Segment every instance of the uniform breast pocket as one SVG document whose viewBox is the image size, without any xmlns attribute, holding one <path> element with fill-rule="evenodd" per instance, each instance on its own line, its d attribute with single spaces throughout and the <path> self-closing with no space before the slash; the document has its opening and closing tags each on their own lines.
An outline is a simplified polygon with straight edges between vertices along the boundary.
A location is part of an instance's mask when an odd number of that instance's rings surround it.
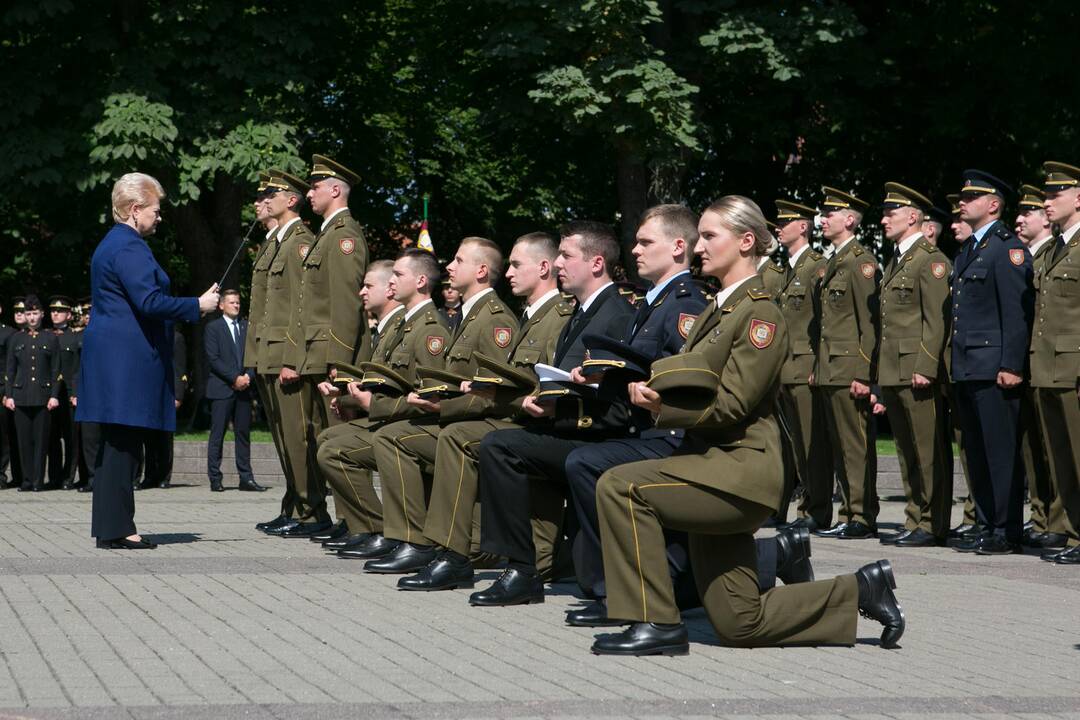
<svg viewBox="0 0 1080 720">
<path fill-rule="evenodd" d="M 973 296 L 978 297 L 988 292 L 988 270 L 984 267 L 977 267 L 966 271 L 960 280 L 963 289 Z"/>
<path fill-rule="evenodd" d="M 1054 382 L 1060 382 L 1075 383 L 1077 378 L 1080 374 L 1080 335 L 1061 335 L 1056 338 L 1055 343 L 1054 374 Z"/>
<path fill-rule="evenodd" d="M 513 364 L 518 367 L 529 368 L 533 367 L 537 362 L 541 362 L 543 351 L 539 348 L 519 348 L 515 353 L 513 357 Z"/>
<path fill-rule="evenodd" d="M 891 283 L 889 289 L 889 294 L 895 303 L 903 305 L 912 303 L 914 294 L 914 282 L 909 278 L 900 278 Z"/>
<path fill-rule="evenodd" d="M 791 289 L 786 293 L 785 306 L 788 306 L 795 310 L 801 310 L 806 301 L 806 288 Z"/>
<path fill-rule="evenodd" d="M 835 307 L 843 306 L 848 292 L 848 286 L 847 281 L 834 281 L 827 286 L 823 291 L 826 301 L 831 305 Z"/>
<path fill-rule="evenodd" d="M 397 349 L 392 352 L 388 360 L 389 367 L 396 369 L 406 368 L 410 365 L 411 354 L 407 348 L 399 345 Z"/>
<path fill-rule="evenodd" d="M 1049 278 L 1053 284 L 1055 294 L 1065 297 L 1074 298 L 1080 297 L 1080 275 L 1069 267 L 1064 270 L 1056 273 Z"/>
<path fill-rule="evenodd" d="M 327 282 L 324 271 L 324 257 L 322 252 L 322 248 L 318 247 L 311 251 L 311 252 L 303 263 L 305 280 L 316 285 L 323 285 Z"/>
</svg>

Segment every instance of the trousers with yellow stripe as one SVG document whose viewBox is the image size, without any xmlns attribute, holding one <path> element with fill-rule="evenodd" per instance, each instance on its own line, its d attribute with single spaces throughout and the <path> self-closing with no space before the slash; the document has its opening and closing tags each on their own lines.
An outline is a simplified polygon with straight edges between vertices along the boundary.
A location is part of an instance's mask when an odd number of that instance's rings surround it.
<svg viewBox="0 0 1080 720">
<path fill-rule="evenodd" d="M 630 463 L 611 469 L 600 478 L 597 497 L 608 598 L 608 616 L 633 622 L 678 623 L 680 619 L 669 572 L 663 528 L 671 528 L 689 533 L 691 563 L 704 608 L 723 645 L 750 647 L 790 645 L 854 644 L 858 613 L 858 588 L 854 574 L 821 581 L 778 587 L 763 593 L 759 590 L 754 535 L 774 509 L 712 487 L 684 481 L 664 471 L 671 458 Z M 736 448 L 718 457 L 680 456 L 680 475 L 686 476 L 687 464 L 700 461 L 701 477 L 721 477 L 726 473 L 768 472 L 757 450 Z"/>
</svg>

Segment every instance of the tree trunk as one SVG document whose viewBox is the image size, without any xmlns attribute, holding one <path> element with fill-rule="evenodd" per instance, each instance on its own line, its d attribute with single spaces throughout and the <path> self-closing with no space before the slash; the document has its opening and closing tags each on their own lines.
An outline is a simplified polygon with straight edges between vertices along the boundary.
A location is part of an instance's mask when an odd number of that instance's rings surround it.
<svg viewBox="0 0 1080 720">
<path fill-rule="evenodd" d="M 632 261 L 630 252 L 635 242 L 638 219 L 647 207 L 647 198 L 648 184 L 645 164 L 627 145 L 623 144 L 616 148 L 616 161 L 618 204 L 620 216 L 620 233 L 623 263 L 628 280 L 638 281 L 636 266 Z"/>
</svg>

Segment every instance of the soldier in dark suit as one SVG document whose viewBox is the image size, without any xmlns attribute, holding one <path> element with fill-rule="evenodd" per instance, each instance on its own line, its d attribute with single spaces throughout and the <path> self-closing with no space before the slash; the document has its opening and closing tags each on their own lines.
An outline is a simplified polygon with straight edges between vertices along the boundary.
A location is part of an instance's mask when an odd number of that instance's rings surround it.
<svg viewBox="0 0 1080 720">
<path fill-rule="evenodd" d="M 73 408 L 70 401 L 71 393 L 70 384 L 78 363 L 78 336 L 70 326 L 72 302 L 68 296 L 58 295 L 50 298 L 49 305 L 53 333 L 57 336 L 60 354 L 59 398 L 60 404 L 51 416 L 48 458 L 48 478 L 50 487 L 72 488 L 77 467 L 77 450 Z"/>
<path fill-rule="evenodd" d="M 973 235 L 957 255 L 952 275 L 952 375 L 961 430 L 965 444 L 980 533 L 956 546 L 959 551 L 993 555 L 1019 552 L 1022 533 L 1023 479 L 1018 424 L 1033 310 L 1032 265 L 1030 255 L 1001 219 L 1006 197 L 1012 192 L 1003 181 L 983 171 L 969 170 L 964 173 L 960 200 L 961 218 L 973 228 Z"/>
<path fill-rule="evenodd" d="M 208 323 L 205 329 L 204 346 L 210 372 L 205 394 L 211 405 L 211 427 L 208 448 L 208 474 L 212 492 L 223 492 L 221 466 L 222 448 L 225 432 L 231 420 L 235 436 L 235 464 L 240 477 L 239 490 L 260 492 L 266 489 L 255 482 L 250 463 L 250 432 L 254 373 L 244 368 L 243 362 L 244 346 L 248 329 L 248 322 L 240 316 L 240 296 L 238 290 L 224 290 L 219 305 L 222 316 Z"/>
<path fill-rule="evenodd" d="M 41 330 L 43 314 L 41 303 L 33 294 L 26 297 L 26 329 L 15 335 L 10 342 L 6 366 L 6 396 L 4 402 L 7 409 L 15 413 L 15 426 L 23 473 L 21 480 L 20 491 L 44 489 L 44 478 L 49 435 L 50 415 L 59 405 L 60 354 L 57 339 L 53 333 Z"/>
<path fill-rule="evenodd" d="M 462 317 L 462 309 L 461 294 L 458 290 L 451 286 L 449 279 L 444 277 L 441 286 L 441 295 L 442 305 L 439 311 L 445 321 L 451 333 L 456 332 L 457 328 L 460 324 Z"/>
<path fill-rule="evenodd" d="M 477 605 L 505 605 L 541 601 L 545 590 L 537 569 L 531 519 L 541 506 L 556 517 L 539 519 L 558 522 L 562 514 L 561 498 L 565 493 L 564 467 L 568 454 L 583 443 L 623 435 L 630 424 L 629 401 L 620 399 L 616 387 L 600 387 L 594 396 L 576 392 L 555 396 L 552 402 L 540 402 L 536 395 L 523 399 L 522 410 L 534 418 L 547 418 L 546 427 L 499 430 L 488 434 L 479 445 L 479 471 L 481 514 L 481 551 L 509 558 L 509 568 L 489 589 L 472 594 L 470 602 Z M 550 364 L 567 372 L 582 365 L 586 357 L 585 334 L 622 336 L 634 316 L 634 308 L 622 300 L 610 276 L 621 252 L 613 229 L 601 223 L 583 221 L 570 223 L 561 229 L 560 251 L 555 263 L 563 292 L 572 292 L 579 305 L 561 332 Z M 553 483 L 530 483 L 530 478 L 544 476 L 557 480 Z M 560 501 L 549 502 L 554 494 Z"/>
<path fill-rule="evenodd" d="M 8 487 L 10 482 L 15 485 L 20 484 L 21 471 L 13 465 L 12 445 L 14 441 L 13 419 L 9 410 L 0 407 L 0 488 Z M 9 341 L 17 334 L 17 330 L 5 324 L 0 319 L 0 362 L 6 363 Z M 0 372 L 0 400 L 6 396 L 5 373 Z M 8 477 L 8 470 L 10 466 L 12 471 L 12 481 Z"/>
</svg>

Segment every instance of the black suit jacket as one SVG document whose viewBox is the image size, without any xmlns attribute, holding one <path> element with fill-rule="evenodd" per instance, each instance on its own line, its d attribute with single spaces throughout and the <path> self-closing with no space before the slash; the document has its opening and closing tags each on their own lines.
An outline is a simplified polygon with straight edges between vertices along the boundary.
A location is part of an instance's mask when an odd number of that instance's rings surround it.
<svg viewBox="0 0 1080 720">
<path fill-rule="evenodd" d="M 207 399 L 218 400 L 232 398 L 236 392 L 232 386 L 238 376 L 246 373 L 243 364 L 243 351 L 248 322 L 241 318 L 239 322 L 239 342 L 234 343 L 229 327 L 224 318 L 220 317 L 207 324 L 204 335 L 205 350 L 210 370 L 205 395 Z"/>
</svg>

